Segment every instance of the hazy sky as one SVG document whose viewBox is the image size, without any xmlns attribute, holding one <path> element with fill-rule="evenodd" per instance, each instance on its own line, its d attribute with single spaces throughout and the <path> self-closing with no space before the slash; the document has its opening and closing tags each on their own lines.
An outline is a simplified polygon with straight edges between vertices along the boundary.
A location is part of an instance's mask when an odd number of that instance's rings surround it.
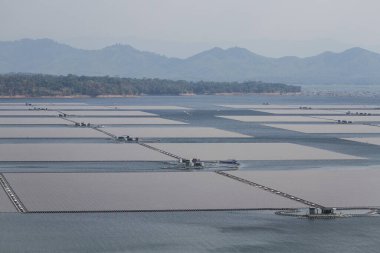
<svg viewBox="0 0 380 253">
<path fill-rule="evenodd" d="M 379 0 L 0 0 L 0 40 L 14 40 L 22 38 L 50 38 L 76 47 L 94 49 L 117 43 L 129 44 L 139 49 L 158 52 L 170 56 L 185 57 L 210 47 L 219 46 L 223 48 L 237 46 L 244 47 L 254 52 L 270 56 L 296 55 L 300 56 L 311 55 L 325 50 L 340 51 L 353 46 L 359 46 L 380 52 L 380 29 Z"/>
</svg>

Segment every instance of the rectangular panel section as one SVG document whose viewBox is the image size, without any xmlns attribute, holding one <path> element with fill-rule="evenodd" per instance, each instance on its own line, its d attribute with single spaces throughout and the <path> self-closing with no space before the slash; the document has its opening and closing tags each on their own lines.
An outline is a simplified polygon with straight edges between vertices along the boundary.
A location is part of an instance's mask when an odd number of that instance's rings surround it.
<svg viewBox="0 0 380 253">
<path fill-rule="evenodd" d="M 0 116 L 58 116 L 59 113 L 55 111 L 37 110 L 25 110 L 21 111 L 11 110 L 0 110 Z"/>
<path fill-rule="evenodd" d="M 340 120 L 342 121 L 343 120 L 355 122 L 380 122 L 380 116 L 352 116 L 348 115 L 346 116 L 318 116 L 318 118 L 322 118 L 324 119 L 337 121 Z M 316 115 L 315 117 L 317 117 Z"/>
<path fill-rule="evenodd" d="M 353 141 L 364 143 L 376 145 L 380 145 L 380 137 L 370 137 L 366 138 L 344 138 L 342 139 Z"/>
<path fill-rule="evenodd" d="M 322 170 L 266 171 L 245 171 L 227 172 L 243 178 L 296 196 L 329 207 L 359 207 L 380 206 L 380 200 L 379 196 L 380 188 L 380 168 L 375 169 L 359 168 L 358 169 Z"/>
<path fill-rule="evenodd" d="M 66 127 L 2 127 L 0 130 L 0 138 L 108 138 L 110 137 L 100 132 L 90 128 Z"/>
<path fill-rule="evenodd" d="M 141 111 L 125 111 L 115 110 L 117 111 L 111 110 L 106 110 L 104 111 L 61 111 L 64 113 L 68 115 L 69 116 L 157 116 L 157 114 L 150 113 Z"/>
<path fill-rule="evenodd" d="M 380 114 L 380 110 L 373 109 L 369 108 L 371 109 L 356 109 L 340 110 L 336 110 L 345 114 L 355 115 L 359 115 L 361 116 L 367 114 L 375 115 Z"/>
<path fill-rule="evenodd" d="M 26 106 L 26 103 L 11 103 L 7 102 L 5 103 L 0 103 L 0 108 L 4 106 Z"/>
<path fill-rule="evenodd" d="M 56 124 L 62 125 L 66 125 L 71 123 L 63 119 L 61 119 L 57 117 L 10 117 L 2 117 L 4 118 L 0 118 L 0 125 L 58 125 Z"/>
<path fill-rule="evenodd" d="M 293 105 L 275 104 L 267 104 L 269 105 L 263 104 L 242 104 L 238 105 L 219 105 L 219 106 L 236 109 L 282 109 L 295 108 L 299 108 L 299 106 L 297 105 Z"/>
<path fill-rule="evenodd" d="M 258 116 L 254 115 L 256 116 L 216 116 L 219 117 L 234 120 L 245 122 L 323 122 L 332 121 L 332 120 L 317 118 L 301 116 Z"/>
<path fill-rule="evenodd" d="M 380 109 L 380 105 L 354 105 L 332 104 L 328 105 L 324 104 L 316 104 L 318 105 L 308 104 L 289 105 L 283 104 L 237 104 L 233 105 L 220 105 L 220 106 L 237 109 L 288 109 L 292 108 L 294 109 L 298 109 L 301 107 L 305 108 L 318 109 Z"/>
<path fill-rule="evenodd" d="M 55 144 L 39 144 L 0 144 L 0 161 L 20 161 L 24 162 L 29 161 L 157 161 L 174 160 L 170 157 L 137 144 L 126 144 L 108 143 L 104 144 L 92 143 L 81 144 L 83 143 L 73 144 L 69 143 Z"/>
<path fill-rule="evenodd" d="M 361 133 L 380 133 L 380 127 L 376 126 L 365 125 L 353 124 L 339 124 L 334 123 L 330 124 L 266 124 L 266 126 L 277 128 L 305 133 Z"/>
<path fill-rule="evenodd" d="M 183 138 L 201 138 L 232 137 L 250 137 L 250 136 L 228 131 L 218 129 L 209 127 L 110 127 L 102 129 L 113 134 L 117 136 L 128 135 L 134 137 L 163 137 L 176 138 L 174 137 Z"/>
<path fill-rule="evenodd" d="M 61 104 L 63 105 L 47 105 L 46 107 L 50 110 L 80 110 L 78 111 L 85 110 L 105 110 L 109 109 L 108 107 L 104 106 L 86 105 L 65 105 Z"/>
<path fill-rule="evenodd" d="M 1 107 L 0 105 L 0 110 L 28 110 L 33 107 L 22 105 L 2 105 Z"/>
<path fill-rule="evenodd" d="M 300 107 L 310 107 L 313 109 L 379 109 L 380 107 L 380 105 L 365 105 L 361 104 L 357 105 L 348 104 L 350 105 L 338 104 L 316 104 L 312 105 L 300 105 Z"/>
<path fill-rule="evenodd" d="M 151 106 L 143 105 L 115 105 L 113 106 L 108 106 L 108 108 L 118 109 L 129 110 L 188 110 L 191 108 L 187 108 L 179 106 L 159 106 L 149 105 Z"/>
<path fill-rule="evenodd" d="M 88 105 L 84 103 L 73 103 L 69 102 L 65 103 L 30 103 L 26 102 L 24 103 L 0 103 L 0 107 L 3 106 L 26 106 L 26 104 L 31 104 L 29 105 L 30 107 L 37 106 L 42 106 L 61 105 L 65 106 L 66 105 L 70 106 L 77 105 Z"/>
<path fill-rule="evenodd" d="M 258 111 L 273 114 L 288 114 L 293 115 L 291 114 L 302 115 L 315 115 L 328 114 L 339 115 L 343 115 L 347 112 L 346 111 L 342 111 L 326 110 L 306 109 L 262 109 L 256 110 L 256 109 L 253 111 Z"/>
<path fill-rule="evenodd" d="M 246 160 L 325 160 L 348 159 L 361 159 L 361 158 L 311 147 L 296 144 L 286 143 L 153 143 L 152 146 L 172 153 L 188 159 L 195 158 L 206 160 L 225 160 L 229 159 Z"/>
<path fill-rule="evenodd" d="M 96 117 L 92 118 L 88 117 L 82 117 L 80 118 L 71 118 L 71 120 L 73 120 L 77 122 L 81 122 L 94 124 L 97 125 L 135 125 L 139 124 L 144 125 L 148 125 L 157 124 L 168 125 L 187 124 L 182 122 L 166 119 L 155 117 L 134 117 L 136 118 L 130 117 L 126 118 L 118 117 L 120 118 L 102 117 L 104 118 Z"/>
<path fill-rule="evenodd" d="M 67 102 L 63 103 L 32 103 L 32 106 L 37 106 L 35 105 L 42 106 L 40 105 L 51 106 L 85 106 L 89 105 L 85 103 L 71 102 Z"/>
<path fill-rule="evenodd" d="M 302 204 L 289 200 L 222 176 L 212 172 L 155 172 L 150 173 L 6 173 L 6 177 L 23 203 L 29 211 L 110 211 L 124 210 L 128 211 L 147 210 L 190 210 L 231 209 L 257 209 L 280 208 L 302 207 Z"/>
</svg>

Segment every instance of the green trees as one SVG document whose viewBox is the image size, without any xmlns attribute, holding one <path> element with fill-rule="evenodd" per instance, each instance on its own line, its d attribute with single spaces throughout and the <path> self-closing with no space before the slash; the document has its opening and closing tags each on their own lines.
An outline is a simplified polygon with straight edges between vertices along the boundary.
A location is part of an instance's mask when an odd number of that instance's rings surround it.
<svg viewBox="0 0 380 253">
<path fill-rule="evenodd" d="M 38 74 L 6 74 L 0 76 L 0 96 L 26 96 L 30 97 L 49 96 L 73 96 L 82 95 L 94 97 L 102 95 L 178 95 L 186 93 L 201 94 L 234 93 L 289 93 L 300 92 L 301 88 L 298 86 L 287 85 L 278 83 L 265 83 L 252 81 L 240 83 L 234 82 L 190 82 L 179 80 L 178 81 L 157 79 L 145 79 L 123 78 L 105 76 L 101 77 L 78 76 L 72 75 L 62 76 L 58 76 Z"/>
</svg>

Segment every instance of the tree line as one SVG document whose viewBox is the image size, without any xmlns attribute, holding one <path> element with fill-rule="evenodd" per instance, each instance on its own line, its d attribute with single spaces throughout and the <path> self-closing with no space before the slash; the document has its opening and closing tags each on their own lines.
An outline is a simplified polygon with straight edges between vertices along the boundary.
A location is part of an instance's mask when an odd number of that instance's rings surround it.
<svg viewBox="0 0 380 253">
<path fill-rule="evenodd" d="M 89 96 L 94 97 L 102 95 L 116 95 L 120 96 L 137 95 L 156 95 L 207 94 L 230 93 L 295 93 L 301 91 L 301 87 L 297 86 L 278 83 L 267 83 L 255 81 L 241 82 L 208 82 L 202 81 L 196 82 L 192 82 L 180 80 L 148 79 L 125 78 L 104 76 L 98 77 L 89 76 L 63 75 L 58 76 L 41 74 L 4 74 L 0 76 L 0 96 L 24 96 L 29 97 L 52 96 Z"/>
</svg>

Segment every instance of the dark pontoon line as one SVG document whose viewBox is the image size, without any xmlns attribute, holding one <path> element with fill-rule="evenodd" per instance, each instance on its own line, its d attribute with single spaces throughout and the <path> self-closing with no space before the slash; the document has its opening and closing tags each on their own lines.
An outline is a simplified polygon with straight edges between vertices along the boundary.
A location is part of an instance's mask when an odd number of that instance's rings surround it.
<svg viewBox="0 0 380 253">
<path fill-rule="evenodd" d="M 235 176 L 222 171 L 216 171 L 215 173 L 232 179 L 258 188 L 279 196 L 287 198 L 291 200 L 296 201 L 305 205 L 313 207 L 317 207 L 322 209 L 326 209 L 328 208 L 321 205 L 295 196 L 266 186 Z"/>
<path fill-rule="evenodd" d="M 238 211 L 282 211 L 295 212 L 301 209 L 307 209 L 303 207 L 299 208 L 233 208 L 199 209 L 152 209 L 130 210 L 123 209 L 117 210 L 45 210 L 31 211 L 29 210 L 23 213 L 27 214 L 30 213 L 30 214 L 37 213 L 53 213 L 51 214 L 58 213 L 148 213 L 181 212 L 215 212 Z M 347 210 L 374 209 L 379 209 L 380 207 L 375 207 L 367 206 L 365 207 L 340 207 L 335 210 Z"/>
<path fill-rule="evenodd" d="M 60 210 L 54 211 L 56 210 L 38 211 L 28 211 L 25 213 L 134 213 L 145 212 L 147 213 L 152 212 L 156 213 L 161 212 L 213 212 L 236 211 L 277 211 L 281 210 L 286 211 L 296 210 L 299 208 L 222 208 L 220 209 L 157 209 L 152 209 L 130 210 Z"/>
<path fill-rule="evenodd" d="M 16 208 L 17 212 L 23 213 L 28 212 L 27 208 L 24 205 L 20 199 L 14 191 L 2 173 L 0 173 L 0 184 L 3 189 L 14 206 Z"/>
</svg>

